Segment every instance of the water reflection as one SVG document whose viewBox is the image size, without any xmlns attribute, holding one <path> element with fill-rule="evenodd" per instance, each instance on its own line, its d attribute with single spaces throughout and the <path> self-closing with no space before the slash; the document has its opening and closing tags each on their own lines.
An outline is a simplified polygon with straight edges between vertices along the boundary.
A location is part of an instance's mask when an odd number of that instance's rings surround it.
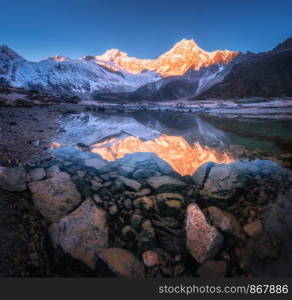
<svg viewBox="0 0 292 300">
<path fill-rule="evenodd" d="M 97 153 L 107 160 L 112 161 L 123 157 L 127 154 L 138 152 L 152 152 L 156 154 L 165 161 L 177 172 L 182 175 L 192 175 L 197 169 L 201 165 L 206 162 L 210 161 L 218 163 L 229 163 L 234 161 L 234 159 L 231 155 L 224 151 L 213 149 L 207 146 L 203 146 L 198 143 L 190 144 L 182 137 L 170 136 L 163 134 L 157 138 L 147 141 L 142 141 L 140 138 L 131 136 L 123 139 L 111 138 L 99 143 L 92 144 L 92 152 Z"/>
<path fill-rule="evenodd" d="M 192 113 L 182 113 L 159 111 L 137 111 L 133 112 L 108 112 L 104 113 L 93 112 L 65 115 L 59 121 L 61 129 L 60 134 L 54 145 L 72 146 L 83 145 L 82 150 L 90 151 L 101 155 L 105 160 L 112 161 L 124 157 L 127 153 L 144 152 L 153 152 L 172 166 L 174 170 L 183 175 L 192 174 L 199 166 L 208 161 L 219 163 L 228 163 L 238 160 L 250 158 L 274 159 L 283 162 L 282 158 L 275 157 L 273 150 L 279 145 L 284 133 L 283 140 L 290 141 L 291 137 L 287 130 L 283 130 L 284 120 L 279 123 L 261 120 L 256 122 L 244 119 L 224 120 L 220 117 L 214 118 L 201 117 Z M 274 140 L 278 141 L 276 145 L 269 140 L 270 132 L 273 136 Z M 285 156 L 285 163 L 290 167 L 289 162 Z M 287 155 L 278 151 L 280 156 Z"/>
</svg>

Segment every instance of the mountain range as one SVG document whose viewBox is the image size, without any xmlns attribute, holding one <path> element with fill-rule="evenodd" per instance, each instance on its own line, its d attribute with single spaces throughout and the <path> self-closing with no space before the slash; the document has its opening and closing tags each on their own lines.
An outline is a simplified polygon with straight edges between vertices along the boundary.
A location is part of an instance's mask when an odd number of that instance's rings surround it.
<svg viewBox="0 0 292 300">
<path fill-rule="evenodd" d="M 0 86 L 20 87 L 29 90 L 38 90 L 56 94 L 62 94 L 77 95 L 83 98 L 107 101 L 142 101 L 169 100 L 181 98 L 195 99 L 230 98 L 235 98 L 259 96 L 263 97 L 292 96 L 292 37 L 270 51 L 256 54 L 250 52 L 244 53 L 227 50 L 219 50 L 208 52 L 199 47 L 195 41 L 184 39 L 177 43 L 167 52 L 154 59 L 142 59 L 128 56 L 125 52 L 115 49 L 108 50 L 102 55 L 88 55 L 78 59 L 73 59 L 63 56 L 57 55 L 38 62 L 31 62 L 26 60 L 7 46 L 0 46 Z"/>
</svg>

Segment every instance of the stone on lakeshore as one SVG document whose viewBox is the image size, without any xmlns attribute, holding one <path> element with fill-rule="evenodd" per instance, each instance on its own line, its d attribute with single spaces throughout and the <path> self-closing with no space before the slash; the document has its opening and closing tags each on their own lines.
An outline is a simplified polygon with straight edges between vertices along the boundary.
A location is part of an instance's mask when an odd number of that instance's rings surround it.
<svg viewBox="0 0 292 300">
<path fill-rule="evenodd" d="M 109 269 L 115 273 L 120 277 L 131 278 L 145 278 L 144 268 L 143 264 L 130 252 L 126 250 L 118 248 L 108 248 L 106 249 L 98 249 L 97 252 L 98 257 L 105 263 Z M 98 264 L 97 269 L 98 271 Z"/>
<path fill-rule="evenodd" d="M 92 158 L 88 159 L 85 159 L 84 164 L 85 166 L 93 168 L 99 172 L 100 173 L 105 173 L 110 171 L 111 169 L 111 164 L 105 160 L 104 160 L 100 158 Z"/>
<path fill-rule="evenodd" d="M 148 267 L 153 267 L 159 265 L 159 256 L 156 252 L 148 250 L 149 251 L 145 251 L 142 255 L 143 260 L 144 264 Z"/>
<path fill-rule="evenodd" d="M 145 188 L 135 193 L 135 194 L 136 197 L 140 197 L 147 196 L 151 194 L 151 190 L 147 188 Z"/>
<path fill-rule="evenodd" d="M 46 178 L 46 173 L 44 169 L 45 168 L 36 168 L 34 169 L 33 169 L 29 171 L 29 175 L 31 179 L 31 181 L 39 181 L 43 179 L 45 176 Z"/>
<path fill-rule="evenodd" d="M 124 185 L 132 190 L 137 191 L 139 191 L 141 189 L 141 185 L 138 181 L 131 179 L 121 176 L 117 176 L 117 177 Z"/>
<path fill-rule="evenodd" d="M 73 258 L 81 260 L 83 262 L 92 269 L 94 269 L 97 261 L 96 255 L 98 248 L 104 248 L 108 247 L 108 229 L 106 221 L 106 212 L 100 208 L 96 207 L 94 203 L 90 200 L 85 200 L 78 208 L 65 217 L 59 220 L 59 222 L 52 224 L 49 229 L 52 240 L 55 247 L 61 247 L 65 253 L 70 254 Z"/>
<path fill-rule="evenodd" d="M 63 172 L 59 172 L 54 177 L 40 181 L 33 182 L 29 183 L 29 187 L 33 195 L 32 196 L 33 202 L 36 207 L 39 211 L 48 221 L 53 222 L 57 222 L 61 218 L 67 215 L 71 211 L 79 205 L 81 201 L 81 197 L 75 185 L 72 181 L 69 174 Z"/>
<path fill-rule="evenodd" d="M 184 199 L 181 195 L 173 193 L 161 193 L 157 195 L 156 194 L 156 198 L 161 215 L 168 216 L 175 216 L 179 214 L 180 213 L 184 203 Z"/>
<path fill-rule="evenodd" d="M 143 220 L 143 217 L 141 215 L 137 214 L 133 214 L 130 219 L 130 222 L 132 226 L 136 229 L 139 229 Z"/>
<path fill-rule="evenodd" d="M 251 237 L 256 237 L 261 235 L 262 231 L 262 224 L 261 220 L 257 219 L 250 223 L 246 224 L 243 228 L 246 233 Z"/>
<path fill-rule="evenodd" d="M 18 192 L 23 191 L 27 189 L 26 180 L 26 173 L 24 169 L 20 168 L 12 168 L 0 167 L 0 189 L 7 191 L 14 192 Z"/>
<path fill-rule="evenodd" d="M 257 159 L 253 161 L 238 161 L 227 164 L 207 163 L 200 167 L 192 176 L 195 183 L 200 189 L 199 193 L 201 198 L 207 201 L 211 201 L 222 207 L 224 207 L 230 203 L 230 201 L 235 199 L 237 195 L 246 191 L 251 187 L 265 183 L 270 185 L 274 185 L 276 190 L 280 184 L 283 184 L 288 175 L 287 171 L 276 163 L 272 161 Z"/>
<path fill-rule="evenodd" d="M 121 231 L 123 239 L 127 241 L 131 241 L 135 239 L 137 234 L 136 230 L 129 225 L 127 225 L 123 227 Z"/>
<path fill-rule="evenodd" d="M 46 176 L 49 178 L 54 176 L 61 171 L 60 170 L 60 169 L 58 165 L 54 165 L 52 166 L 46 170 Z"/>
<path fill-rule="evenodd" d="M 207 209 L 209 216 L 210 219 L 212 223 L 216 228 L 220 228 L 223 231 L 234 235 L 239 237 L 241 232 L 241 228 L 239 223 L 235 217 L 230 213 L 222 210 L 214 206 L 209 206 Z"/>
<path fill-rule="evenodd" d="M 160 172 L 164 174 L 169 174 L 173 172 L 173 171 L 169 164 L 164 161 L 158 157 L 155 153 L 147 152 L 136 152 L 138 153 L 127 154 L 121 159 L 117 161 L 118 167 L 118 171 L 121 175 L 125 176 L 129 176 L 139 169 L 144 169 L 148 176 L 156 172 Z M 140 179 L 141 172 L 139 171 L 140 174 L 136 173 L 136 174 Z"/>
<path fill-rule="evenodd" d="M 187 185 L 183 182 L 179 180 L 169 176 L 165 175 L 161 176 L 156 176 L 148 178 L 146 181 L 154 190 L 159 191 L 171 191 L 180 190 L 186 186 Z"/>
<path fill-rule="evenodd" d="M 138 241 L 143 244 L 146 245 L 152 244 L 155 240 L 156 238 L 155 231 L 150 220 L 145 220 L 142 224 L 141 226 L 141 230 L 137 238 Z"/>
<path fill-rule="evenodd" d="M 223 238 L 216 228 L 209 225 L 206 220 L 205 216 L 197 205 L 193 203 L 187 207 L 186 226 L 186 246 L 189 252 L 196 260 L 198 262 L 202 264 L 207 260 L 214 258 L 220 249 L 223 242 Z"/>
<path fill-rule="evenodd" d="M 192 178 L 197 188 L 200 189 L 202 188 L 204 183 L 207 178 L 209 172 L 214 165 L 214 163 L 212 162 L 209 162 L 205 163 L 198 168 L 192 176 Z"/>
<path fill-rule="evenodd" d="M 144 196 L 145 197 L 138 198 L 134 200 L 133 204 L 135 208 L 138 208 L 143 210 L 144 211 L 152 211 L 154 208 L 154 203 L 152 199 L 150 197 Z"/>
</svg>

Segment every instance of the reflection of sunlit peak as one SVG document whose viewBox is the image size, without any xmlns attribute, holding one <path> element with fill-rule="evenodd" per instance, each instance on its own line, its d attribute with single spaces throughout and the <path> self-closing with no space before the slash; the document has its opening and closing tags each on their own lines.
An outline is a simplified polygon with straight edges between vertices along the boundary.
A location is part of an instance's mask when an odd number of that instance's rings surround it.
<svg viewBox="0 0 292 300">
<path fill-rule="evenodd" d="M 206 162 L 211 161 L 218 163 L 229 163 L 234 161 L 234 158 L 226 152 L 217 150 L 206 146 L 201 146 L 198 142 L 191 146 L 183 137 L 163 135 L 153 140 L 142 141 L 137 137 L 131 136 L 121 140 L 113 138 L 107 140 L 100 143 L 97 143 L 92 146 L 92 152 L 100 154 L 105 159 L 111 161 L 122 158 L 127 154 L 138 152 L 152 152 L 157 154 L 162 159 L 171 165 L 174 170 L 182 175 L 190 175 L 194 173 L 199 166 Z"/>
<path fill-rule="evenodd" d="M 49 144 L 49 149 L 56 149 L 62 147 L 63 145 L 57 142 L 51 142 L 50 146 Z"/>
</svg>

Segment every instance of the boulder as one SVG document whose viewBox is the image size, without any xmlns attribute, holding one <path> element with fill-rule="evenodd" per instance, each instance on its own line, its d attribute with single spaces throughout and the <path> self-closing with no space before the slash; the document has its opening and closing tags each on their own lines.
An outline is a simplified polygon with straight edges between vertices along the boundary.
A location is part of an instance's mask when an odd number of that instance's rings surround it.
<svg viewBox="0 0 292 300">
<path fill-rule="evenodd" d="M 223 207 L 229 204 L 230 200 L 235 199 L 238 194 L 242 193 L 242 191 L 246 191 L 252 187 L 265 182 L 270 185 L 272 183 L 277 189 L 279 184 L 283 184 L 288 175 L 288 171 L 282 168 L 276 163 L 272 161 L 258 159 L 253 161 L 240 161 L 227 164 L 206 163 L 195 172 L 192 177 L 195 183 L 199 188 L 200 197 L 205 200 L 209 200 Z"/>
<path fill-rule="evenodd" d="M 143 217 L 141 215 L 137 214 L 133 214 L 132 216 L 131 214 L 130 221 L 131 225 L 136 229 L 139 229 L 143 220 Z"/>
<path fill-rule="evenodd" d="M 200 166 L 192 176 L 192 178 L 197 188 L 200 189 L 202 188 L 206 180 L 211 169 L 214 166 L 214 162 L 207 162 Z"/>
<path fill-rule="evenodd" d="M 49 231 L 55 248 L 56 247 L 61 247 L 64 252 L 69 254 L 74 258 L 80 260 L 92 269 L 95 269 L 96 262 L 97 260 L 96 255 L 98 248 L 104 248 L 108 247 L 108 229 L 106 221 L 106 213 L 100 208 L 96 207 L 94 203 L 90 200 L 85 200 L 78 208 L 65 217 L 59 220 L 59 222 L 55 223 L 50 226 Z"/>
<path fill-rule="evenodd" d="M 262 224 L 261 220 L 257 219 L 250 223 L 246 224 L 243 228 L 246 233 L 251 237 L 256 237 L 261 235 L 262 231 Z"/>
<path fill-rule="evenodd" d="M 145 188 L 135 193 L 135 194 L 136 197 L 140 197 L 147 196 L 151 194 L 151 190 L 147 188 Z"/>
<path fill-rule="evenodd" d="M 150 220 L 146 220 L 142 223 L 141 228 L 141 230 L 137 238 L 138 241 L 140 242 L 141 246 L 149 246 L 153 244 L 154 241 L 155 243 L 156 238 L 155 231 L 153 226 Z"/>
<path fill-rule="evenodd" d="M 157 173 L 160 174 L 162 173 L 158 172 L 154 172 L 153 170 L 145 168 L 141 168 L 137 169 L 132 175 L 132 179 L 133 178 L 137 180 L 142 180 L 150 177 Z"/>
<path fill-rule="evenodd" d="M 162 175 L 164 176 L 156 176 L 148 178 L 146 181 L 154 190 L 159 191 L 174 191 L 183 189 L 186 185 L 185 183 L 180 180 L 174 178 L 166 175 Z"/>
<path fill-rule="evenodd" d="M 131 278 L 145 278 L 144 268 L 143 264 L 130 252 L 126 250 L 118 248 L 108 248 L 106 249 L 98 249 L 97 252 L 98 257 L 106 264 L 108 268 L 120 277 Z"/>
<path fill-rule="evenodd" d="M 36 207 L 43 216 L 49 221 L 53 223 L 58 221 L 58 220 L 66 215 L 80 204 L 81 200 L 81 197 L 75 185 L 72 181 L 69 174 L 63 172 L 59 172 L 54 177 L 40 181 L 33 182 L 29 183 L 29 187 L 33 195 L 32 196 L 33 202 Z"/>
<path fill-rule="evenodd" d="M 46 177 L 46 173 L 44 169 L 45 168 L 37 168 L 30 170 L 29 173 L 31 181 L 37 181 L 41 180 Z"/>
<path fill-rule="evenodd" d="M 144 196 L 145 197 L 141 197 L 134 200 L 133 204 L 135 208 L 138 208 L 143 210 L 144 211 L 150 211 L 154 210 L 154 203 L 152 199 L 150 197 Z"/>
<path fill-rule="evenodd" d="M 111 164 L 105 160 L 104 160 L 100 158 L 88 158 L 90 159 L 85 159 L 84 164 L 85 166 L 93 168 L 99 173 L 105 173 L 110 171 L 111 169 Z"/>
<path fill-rule="evenodd" d="M 132 179 L 127 178 L 123 176 L 117 176 L 117 177 L 120 181 L 124 185 L 132 190 L 137 191 L 139 191 L 140 190 L 142 185 L 137 181 Z"/>
<path fill-rule="evenodd" d="M 238 237 L 239 237 L 241 232 L 241 228 L 239 223 L 235 217 L 232 214 L 222 210 L 214 206 L 209 206 L 207 209 L 209 217 L 214 227 L 221 229 L 224 232 L 226 232 Z"/>
<path fill-rule="evenodd" d="M 202 264 L 207 260 L 214 258 L 220 249 L 223 242 L 223 238 L 216 228 L 211 226 L 208 224 L 204 215 L 200 209 L 196 204 L 192 203 L 187 207 L 186 228 L 186 246 L 189 252 L 196 260 L 198 262 Z"/>
<path fill-rule="evenodd" d="M 211 199 L 220 200 L 219 204 L 224 204 L 236 195 L 239 190 L 245 187 L 244 178 L 239 176 L 240 175 L 235 168 L 233 168 L 231 164 L 227 165 L 223 164 L 214 164 L 209 173 L 209 175 L 205 181 L 203 189 L 200 190 L 200 196 L 204 199 Z"/>
<path fill-rule="evenodd" d="M 136 152 L 138 153 L 127 154 L 121 159 L 117 161 L 118 167 L 118 172 L 124 176 L 128 176 L 132 174 L 139 169 L 143 169 L 147 174 L 147 176 L 156 172 L 160 172 L 163 174 L 169 174 L 173 172 L 172 168 L 163 160 L 158 157 L 155 153 L 147 152 Z M 140 177 L 141 173 L 139 170 L 140 176 L 137 172 L 135 176 Z"/>
<path fill-rule="evenodd" d="M 226 273 L 227 266 L 226 261 L 222 260 L 221 261 L 217 261 L 211 260 L 213 261 L 207 261 L 202 265 L 198 268 L 197 273 L 201 278 L 207 278 L 205 279 L 214 278 L 224 278 Z"/>
<path fill-rule="evenodd" d="M 161 215 L 166 216 L 177 216 L 181 211 L 184 203 L 184 199 L 182 195 L 171 193 L 161 193 L 156 196 L 156 198 Z"/>
<path fill-rule="evenodd" d="M 156 252 L 148 250 L 149 251 L 145 251 L 142 255 L 143 260 L 144 264 L 148 267 L 153 267 L 159 265 L 160 259 L 159 260 L 159 256 Z"/>
<path fill-rule="evenodd" d="M 16 192 L 18 192 L 23 191 L 27 189 L 26 180 L 26 173 L 24 169 L 20 168 L 12 168 L 0 167 L 0 189 L 7 191 Z"/>
<path fill-rule="evenodd" d="M 60 169 L 58 165 L 54 165 L 50 167 L 46 170 L 46 176 L 49 178 L 54 176 L 61 171 L 60 170 Z"/>
<path fill-rule="evenodd" d="M 137 233 L 135 229 L 129 225 L 127 225 L 123 227 L 121 231 L 123 239 L 126 241 L 131 241 L 135 240 Z"/>
</svg>

